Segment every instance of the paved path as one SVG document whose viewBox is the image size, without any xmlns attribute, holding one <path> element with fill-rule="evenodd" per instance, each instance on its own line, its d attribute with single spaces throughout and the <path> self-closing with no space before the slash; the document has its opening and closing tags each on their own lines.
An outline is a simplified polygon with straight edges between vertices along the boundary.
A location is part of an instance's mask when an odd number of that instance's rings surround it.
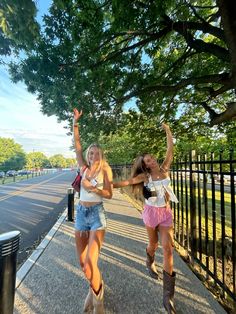
<svg viewBox="0 0 236 314">
<path fill-rule="evenodd" d="M 138 314 L 165 313 L 162 304 L 162 274 L 160 265 L 162 261 L 161 248 L 157 253 L 157 261 L 161 279 L 157 281 L 148 276 L 145 266 L 145 249 L 147 241 L 147 236 L 139 213 L 119 191 L 115 190 L 113 199 L 105 202 L 108 220 L 108 228 L 100 258 L 100 265 L 105 283 L 105 302 L 106 314 Z M 82 313 L 83 303 L 88 290 L 88 284 L 84 278 L 83 273 L 78 267 L 75 250 L 73 224 L 64 220 L 48 244 L 46 248 L 40 248 L 43 252 L 16 290 L 14 314 L 65 314 L 75 314 Z M 185 314 L 190 313 L 215 313 L 220 314 L 226 313 L 204 286 L 175 252 L 175 268 L 177 273 L 175 298 L 176 302 L 177 313 Z"/>
</svg>

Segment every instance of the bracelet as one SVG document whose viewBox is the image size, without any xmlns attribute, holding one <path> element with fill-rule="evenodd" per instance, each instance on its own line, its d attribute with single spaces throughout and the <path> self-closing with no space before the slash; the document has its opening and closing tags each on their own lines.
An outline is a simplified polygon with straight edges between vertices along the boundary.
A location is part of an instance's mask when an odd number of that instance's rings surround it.
<svg viewBox="0 0 236 314">
<path fill-rule="evenodd" d="M 78 125 L 76 124 L 74 124 L 73 127 L 78 127 Z"/>
</svg>

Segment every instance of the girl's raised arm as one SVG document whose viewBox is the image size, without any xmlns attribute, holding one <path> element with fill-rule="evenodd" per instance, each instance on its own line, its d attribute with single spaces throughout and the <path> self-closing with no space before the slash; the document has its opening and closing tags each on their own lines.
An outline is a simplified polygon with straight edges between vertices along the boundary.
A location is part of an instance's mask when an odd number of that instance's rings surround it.
<svg viewBox="0 0 236 314">
<path fill-rule="evenodd" d="M 167 139 L 167 147 L 166 156 L 164 161 L 161 166 L 162 169 L 167 172 L 169 169 L 171 165 L 173 158 L 173 153 L 174 149 L 173 138 L 171 131 L 168 125 L 164 123 L 163 122 L 162 127 L 165 130 Z"/>
<path fill-rule="evenodd" d="M 73 125 L 74 143 L 76 154 L 76 158 L 79 165 L 79 167 L 84 167 L 82 166 L 86 165 L 86 164 L 83 157 L 83 153 L 80 139 L 79 128 L 78 122 L 80 118 L 82 115 L 82 111 L 83 110 L 79 111 L 75 108 L 74 109 L 74 114 Z"/>
</svg>

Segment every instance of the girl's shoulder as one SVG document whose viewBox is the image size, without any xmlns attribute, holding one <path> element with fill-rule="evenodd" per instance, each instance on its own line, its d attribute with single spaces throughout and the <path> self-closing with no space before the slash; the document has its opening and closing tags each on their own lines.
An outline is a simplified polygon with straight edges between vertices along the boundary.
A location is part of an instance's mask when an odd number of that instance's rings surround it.
<svg viewBox="0 0 236 314">
<path fill-rule="evenodd" d="M 82 176 L 88 169 L 88 166 L 85 164 L 83 165 L 80 167 L 79 166 L 79 171 Z"/>
<path fill-rule="evenodd" d="M 112 171 L 111 167 L 106 161 L 103 165 L 102 170 L 105 172 L 110 171 L 108 172 Z"/>
<path fill-rule="evenodd" d="M 109 179 L 110 178 L 111 179 L 113 175 L 112 174 L 112 169 L 108 163 L 106 162 L 105 162 L 102 168 L 103 175 L 107 175 Z"/>
</svg>

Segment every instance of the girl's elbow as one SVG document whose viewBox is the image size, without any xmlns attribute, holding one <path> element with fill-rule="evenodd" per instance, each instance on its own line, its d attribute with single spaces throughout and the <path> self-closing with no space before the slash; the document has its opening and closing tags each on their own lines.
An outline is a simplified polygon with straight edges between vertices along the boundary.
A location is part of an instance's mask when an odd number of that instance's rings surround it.
<svg viewBox="0 0 236 314">
<path fill-rule="evenodd" d="M 113 193 L 111 192 L 109 192 L 108 195 L 108 197 L 106 198 L 111 199 L 113 197 Z"/>
<path fill-rule="evenodd" d="M 111 191 L 107 191 L 105 198 L 107 199 L 111 199 L 113 195 L 113 192 Z"/>
</svg>

